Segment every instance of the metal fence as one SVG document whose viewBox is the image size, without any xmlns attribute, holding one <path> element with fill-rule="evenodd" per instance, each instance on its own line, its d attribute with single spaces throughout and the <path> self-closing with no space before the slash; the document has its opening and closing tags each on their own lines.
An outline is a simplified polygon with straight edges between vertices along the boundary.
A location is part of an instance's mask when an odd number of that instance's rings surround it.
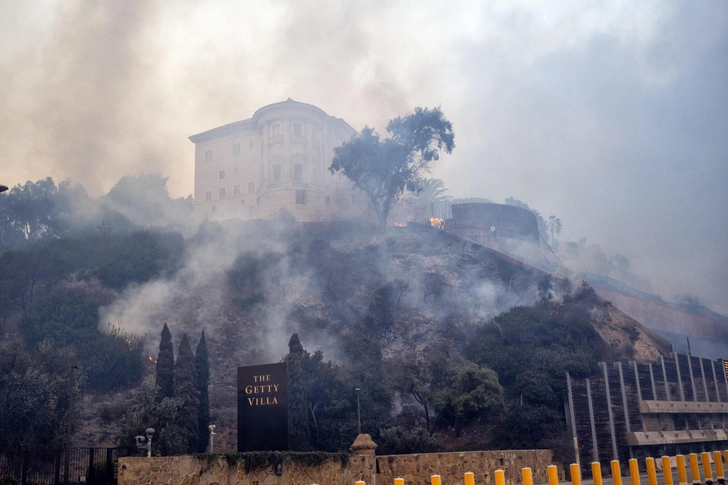
<svg viewBox="0 0 728 485">
<path fill-rule="evenodd" d="M 117 480 L 117 465 L 119 457 L 128 456 L 136 451 L 128 448 L 70 448 L 69 450 L 59 449 L 0 450 L 0 485 L 61 485 L 76 484 L 99 485 L 115 485 Z"/>
</svg>

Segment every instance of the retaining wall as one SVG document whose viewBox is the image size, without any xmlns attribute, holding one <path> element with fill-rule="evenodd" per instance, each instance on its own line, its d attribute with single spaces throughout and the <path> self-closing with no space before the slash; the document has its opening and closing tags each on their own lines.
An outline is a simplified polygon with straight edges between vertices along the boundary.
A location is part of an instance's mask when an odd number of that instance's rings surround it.
<svg viewBox="0 0 728 485">
<path fill-rule="evenodd" d="M 118 485 L 311 485 L 353 485 L 355 481 L 362 480 L 369 484 L 392 484 L 395 477 L 404 477 L 406 485 L 429 485 L 431 475 L 438 474 L 442 476 L 442 483 L 449 485 L 463 484 L 463 473 L 470 471 L 475 474 L 476 483 L 490 485 L 494 483 L 493 472 L 499 468 L 505 471 L 506 485 L 517 485 L 521 480 L 520 472 L 523 467 L 532 467 L 535 483 L 546 483 L 547 466 L 552 464 L 552 452 L 548 450 L 511 450 L 507 451 L 487 451 L 379 456 L 352 455 L 348 465 L 342 466 L 338 460 L 333 459 L 319 466 L 305 466 L 286 460 L 283 465 L 282 474 L 278 476 L 270 469 L 246 473 L 243 464 L 229 466 L 223 455 L 210 462 L 205 456 L 147 457 L 128 457 L 119 459 Z"/>
</svg>

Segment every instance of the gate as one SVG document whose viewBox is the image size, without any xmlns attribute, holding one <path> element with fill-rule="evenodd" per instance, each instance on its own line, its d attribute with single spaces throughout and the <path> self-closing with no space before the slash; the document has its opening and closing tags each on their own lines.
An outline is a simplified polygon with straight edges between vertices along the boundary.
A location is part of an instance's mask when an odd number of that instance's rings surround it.
<svg viewBox="0 0 728 485">
<path fill-rule="evenodd" d="M 126 448 L 70 448 L 69 450 L 59 449 L 0 450 L 0 485 L 115 485 L 117 481 L 117 465 L 119 457 L 131 455 L 137 451 Z"/>
</svg>

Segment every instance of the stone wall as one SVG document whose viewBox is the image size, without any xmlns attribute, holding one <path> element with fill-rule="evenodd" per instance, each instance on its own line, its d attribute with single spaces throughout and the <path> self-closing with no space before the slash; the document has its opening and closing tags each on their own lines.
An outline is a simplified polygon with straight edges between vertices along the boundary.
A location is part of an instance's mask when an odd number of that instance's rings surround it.
<svg viewBox="0 0 728 485">
<path fill-rule="evenodd" d="M 507 451 L 482 451 L 380 456 L 376 457 L 379 467 L 377 479 L 381 484 L 392 484 L 395 477 L 403 477 L 406 485 L 429 485 L 431 475 L 440 474 L 444 485 L 455 485 L 463 483 L 464 472 L 474 472 L 476 485 L 494 484 L 493 471 L 500 469 L 504 470 L 506 485 L 513 485 L 522 483 L 521 469 L 525 467 L 531 467 L 534 483 L 547 483 L 547 467 L 552 464 L 552 452 L 548 450 L 509 450 Z"/>
<path fill-rule="evenodd" d="M 273 470 L 262 470 L 246 474 L 243 465 L 229 466 L 224 457 L 220 456 L 210 462 L 204 457 L 187 456 L 167 457 L 127 457 L 119 459 L 118 485 L 311 485 L 353 485 L 355 481 L 362 480 L 369 485 L 392 484 L 395 477 L 404 477 L 406 485 L 424 485 L 430 483 L 430 475 L 441 474 L 443 485 L 458 485 L 463 483 L 463 474 L 468 471 L 474 472 L 477 485 L 494 483 L 493 472 L 499 468 L 505 471 L 506 485 L 515 485 L 521 482 L 521 467 L 532 467 L 535 483 L 547 483 L 546 470 L 553 458 L 550 450 L 511 450 L 506 451 L 488 451 L 379 456 L 366 456 L 352 455 L 349 464 L 343 468 L 338 460 L 333 459 L 317 467 L 304 466 L 288 461 L 284 462 L 281 476 L 276 476 Z"/>
</svg>

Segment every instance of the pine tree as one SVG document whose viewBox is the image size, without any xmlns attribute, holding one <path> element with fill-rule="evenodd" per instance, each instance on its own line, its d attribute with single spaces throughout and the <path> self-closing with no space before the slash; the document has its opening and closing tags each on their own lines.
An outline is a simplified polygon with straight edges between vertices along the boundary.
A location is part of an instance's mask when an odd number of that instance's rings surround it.
<svg viewBox="0 0 728 485">
<path fill-rule="evenodd" d="M 209 380 L 210 374 L 208 356 L 204 331 L 203 331 L 195 352 L 195 365 L 198 394 L 199 392 L 198 426 L 199 434 L 197 451 L 200 453 L 206 452 L 209 442 L 209 435 L 208 428 L 210 423 L 209 400 Z"/>
<path fill-rule="evenodd" d="M 174 353 L 171 332 L 165 322 L 161 334 L 161 339 L 159 347 L 159 352 L 156 365 L 156 381 L 159 388 L 159 400 L 174 396 Z"/>
<path fill-rule="evenodd" d="M 294 333 L 289 342 L 289 354 L 285 357 L 288 364 L 288 417 L 289 449 L 296 451 L 307 451 L 311 449 L 310 440 L 310 432 L 308 420 L 308 403 L 303 373 L 303 364 L 304 350 L 297 334 Z"/>
<path fill-rule="evenodd" d="M 198 436 L 198 419 L 199 399 L 197 387 L 195 367 L 195 357 L 192 351 L 186 334 L 184 334 L 179 346 L 179 351 L 174 373 L 175 397 L 181 399 L 181 405 L 178 414 L 178 418 L 177 425 L 183 430 L 185 446 L 185 451 L 189 453 L 195 452 L 197 448 Z"/>
</svg>

